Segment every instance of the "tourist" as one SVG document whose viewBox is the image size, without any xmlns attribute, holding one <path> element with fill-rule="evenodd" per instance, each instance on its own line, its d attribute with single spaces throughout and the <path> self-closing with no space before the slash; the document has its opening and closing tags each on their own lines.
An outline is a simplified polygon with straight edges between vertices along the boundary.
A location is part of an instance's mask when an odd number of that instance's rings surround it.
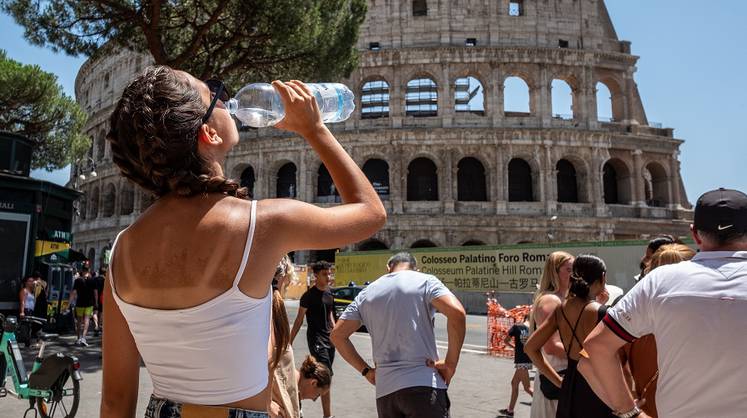
<svg viewBox="0 0 747 418">
<path fill-rule="evenodd" d="M 40 271 L 34 271 L 33 276 L 34 280 L 34 293 L 35 301 L 34 305 L 33 316 L 40 318 L 47 319 L 48 315 L 48 284 L 41 275 Z"/>
<path fill-rule="evenodd" d="M 541 280 L 533 302 L 530 320 L 530 330 L 533 331 L 546 320 L 567 297 L 574 258 L 570 253 L 558 251 L 550 254 L 546 260 Z M 559 389 L 541 375 L 539 389 L 535 386 L 530 414 L 531 418 L 555 418 L 559 393 Z M 567 365 L 564 348 L 557 332 L 555 332 L 542 348 L 542 353 L 555 371 L 561 372 L 566 369 Z"/>
<path fill-rule="evenodd" d="M 335 354 L 335 348 L 330 340 L 330 333 L 335 324 L 334 313 L 334 299 L 329 287 L 333 279 L 332 266 L 328 261 L 319 261 L 312 265 L 313 276 L 315 280 L 314 285 L 303 294 L 300 300 L 300 304 L 291 333 L 291 343 L 292 345 L 305 317 L 307 324 L 307 331 L 306 335 L 309 352 L 315 359 L 324 364 L 332 371 Z M 322 397 L 322 406 L 324 417 L 331 417 L 331 395 L 328 391 Z"/>
<path fill-rule="evenodd" d="M 287 255 L 278 264 L 272 281 L 273 295 L 272 309 L 273 345 L 285 348 L 281 350 L 274 350 L 270 366 L 273 372 L 272 402 L 270 412 L 271 417 L 294 418 L 300 418 L 300 409 L 297 378 L 296 374 L 294 354 L 290 341 L 290 330 L 287 313 L 282 295 L 293 277 L 294 273 L 294 268 Z"/>
<path fill-rule="evenodd" d="M 69 299 L 69 306 L 75 306 L 74 313 L 76 320 L 77 339 L 76 344 L 86 347 L 89 347 L 86 339 L 91 318 L 94 311 L 97 310 L 98 292 L 94 281 L 87 266 L 83 266 L 80 277 L 75 280 Z"/>
<path fill-rule="evenodd" d="M 298 81 L 273 83 L 283 102 L 285 117 L 275 126 L 303 136 L 327 167 L 344 203 L 327 209 L 293 199 L 272 199 L 255 202 L 245 199 L 248 191 L 223 175 L 227 155 L 239 142 L 239 131 L 224 103 L 231 97 L 220 81 L 203 82 L 186 73 L 163 66 L 146 67 L 124 90 L 111 115 L 110 140 L 112 159 L 124 176 L 157 197 L 156 201 L 119 235 L 113 244 L 105 295 L 106 331 L 103 335 L 103 384 L 100 416 L 111 418 L 133 417 L 136 413 L 141 358 L 150 376 L 154 389 L 144 417 L 230 416 L 244 418 L 267 417 L 271 398 L 269 359 L 281 346 L 270 348 L 272 295 L 271 282 L 278 261 L 291 250 L 337 248 L 368 238 L 384 225 L 387 214 L 370 182 L 322 122 L 319 108 L 308 87 Z"/>
<path fill-rule="evenodd" d="M 102 266 L 99 270 L 98 275 L 93 279 L 95 287 L 98 293 L 97 309 L 93 313 L 92 319 L 94 323 L 94 335 L 99 336 L 101 332 L 103 325 L 103 293 L 105 281 L 106 274 L 107 268 Z"/>
<path fill-rule="evenodd" d="M 378 416 L 382 418 L 398 417 L 409 418 L 449 418 L 450 401 L 446 390 L 456 371 L 466 331 L 466 314 L 460 302 L 437 277 L 418 272 L 415 258 L 408 253 L 398 253 L 390 258 L 387 264 L 389 273 L 381 277 L 362 290 L 341 316 L 332 334 L 332 340 L 342 356 L 348 363 L 375 387 Z M 350 336 L 359 329 L 361 325 L 365 325 L 370 335 L 374 365 L 370 365 L 365 362 L 350 340 Z M 434 331 L 434 319 L 436 310 L 447 317 L 448 346 L 445 358 L 439 360 Z"/>
<path fill-rule="evenodd" d="M 34 294 L 35 280 L 33 276 L 29 276 L 24 279 L 22 288 L 19 292 L 19 317 L 32 316 L 34 311 L 36 299 Z"/>
<path fill-rule="evenodd" d="M 528 316 L 525 316 L 524 321 L 513 325 L 508 332 L 505 341 L 506 344 L 514 348 L 514 361 L 515 371 L 511 381 L 511 397 L 508 407 L 498 412 L 504 416 L 513 417 L 516 403 L 518 399 L 519 391 L 519 384 L 522 384 L 525 392 L 532 396 L 534 395 L 530 385 L 529 370 L 533 369 L 531 360 L 524 351 L 524 346 L 529 336 L 529 327 Z"/>
<path fill-rule="evenodd" d="M 661 246 L 680 242 L 677 239 L 670 235 L 666 234 L 662 234 L 650 240 L 647 246 L 643 257 L 640 262 L 640 271 L 639 275 L 635 276 L 635 281 L 638 281 L 644 277 L 647 272 L 647 268 L 649 263 L 652 256 Z"/>
<path fill-rule="evenodd" d="M 569 295 L 568 299 L 560 305 L 532 335 L 525 345 L 525 350 L 540 373 L 551 381 L 553 385 L 560 388 L 556 418 L 614 418 L 612 411 L 594 392 L 576 368 L 583 349 L 582 342 L 601 319 L 606 311 L 606 307 L 593 300 L 605 289 L 606 269 L 604 261 L 593 255 L 580 255 L 574 260 Z M 558 331 L 569 366 L 562 378 L 541 353 L 541 348 Z"/>
<path fill-rule="evenodd" d="M 747 218 L 747 194 L 734 190 L 718 189 L 706 193 L 699 198 L 695 207 L 692 235 L 701 251 L 689 261 L 654 269 L 614 306 L 586 340 L 585 347 L 590 357 L 591 366 L 609 405 L 622 417 L 648 417 L 637 405 L 637 401 L 627 385 L 618 363 L 618 351 L 622 346 L 652 333 L 656 339 L 659 373 L 656 391 L 656 406 L 659 417 L 693 418 L 698 417 L 741 417 L 747 407 L 747 392 L 744 388 L 744 378 L 747 374 L 747 364 L 744 360 L 744 349 L 747 345 Z"/>
<path fill-rule="evenodd" d="M 641 400 L 641 409 L 648 415 L 654 418 L 658 417 L 655 398 L 658 375 L 657 356 L 657 351 L 655 338 L 652 334 L 648 334 L 631 343 L 624 346 L 622 359 L 629 367 L 634 383 L 633 391 L 637 399 Z M 648 263 L 646 274 L 663 265 L 674 264 L 692 259 L 695 255 L 695 251 L 683 244 L 664 244 L 651 257 Z"/>
<path fill-rule="evenodd" d="M 309 355 L 304 361 L 300 369 L 296 373 L 299 400 L 310 400 L 315 401 L 326 393 L 330 391 L 332 375 L 331 370 L 324 364 L 318 361 L 313 357 Z"/>
</svg>

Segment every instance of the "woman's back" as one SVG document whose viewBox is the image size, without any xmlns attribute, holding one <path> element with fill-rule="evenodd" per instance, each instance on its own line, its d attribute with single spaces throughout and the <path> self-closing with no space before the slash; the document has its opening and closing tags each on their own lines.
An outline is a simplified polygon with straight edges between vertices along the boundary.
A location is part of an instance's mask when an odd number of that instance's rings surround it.
<svg viewBox="0 0 747 418">
<path fill-rule="evenodd" d="M 560 336 L 569 359 L 578 361 L 583 342 L 586 338 L 596 326 L 600 318 L 600 309 L 604 309 L 601 305 L 595 302 L 587 301 L 577 297 L 571 297 L 560 306 L 556 311 L 556 319 L 558 326 Z"/>
</svg>

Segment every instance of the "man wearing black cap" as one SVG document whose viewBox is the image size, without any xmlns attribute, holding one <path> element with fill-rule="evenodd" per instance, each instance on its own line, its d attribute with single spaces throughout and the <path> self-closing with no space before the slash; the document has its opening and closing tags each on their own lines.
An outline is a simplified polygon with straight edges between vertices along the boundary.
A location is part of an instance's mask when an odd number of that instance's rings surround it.
<svg viewBox="0 0 747 418">
<path fill-rule="evenodd" d="M 747 363 L 744 359 L 747 348 L 747 194 L 734 190 L 718 189 L 702 195 L 696 204 L 692 235 L 701 251 L 690 261 L 657 268 L 642 280 L 608 312 L 603 322 L 594 329 L 584 343 L 594 376 L 600 383 L 602 395 L 620 418 L 646 417 L 638 408 L 635 400 L 624 380 L 617 353 L 619 348 L 643 335 L 654 334 L 657 342 L 659 374 L 656 395 L 658 413 L 660 418 L 742 417 L 747 406 Z"/>
</svg>

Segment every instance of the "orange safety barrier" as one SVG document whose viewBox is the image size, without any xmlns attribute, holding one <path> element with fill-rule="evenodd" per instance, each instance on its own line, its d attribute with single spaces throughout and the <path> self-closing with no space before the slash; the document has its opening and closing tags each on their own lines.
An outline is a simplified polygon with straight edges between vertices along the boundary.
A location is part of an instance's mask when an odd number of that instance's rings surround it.
<svg viewBox="0 0 747 418">
<path fill-rule="evenodd" d="M 514 348 L 505 343 L 508 332 L 513 325 L 518 322 L 522 322 L 524 318 L 531 310 L 531 306 L 527 305 L 520 305 L 508 311 L 500 305 L 492 294 L 487 298 L 487 333 L 488 339 L 487 343 L 488 353 L 495 356 L 507 358 L 513 358 L 514 352 Z"/>
</svg>

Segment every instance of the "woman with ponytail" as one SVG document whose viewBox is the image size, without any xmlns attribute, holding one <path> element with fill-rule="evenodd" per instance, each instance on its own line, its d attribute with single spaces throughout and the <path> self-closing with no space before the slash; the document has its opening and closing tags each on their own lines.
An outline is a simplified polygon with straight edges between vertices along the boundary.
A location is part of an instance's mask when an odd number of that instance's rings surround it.
<svg viewBox="0 0 747 418">
<path fill-rule="evenodd" d="M 285 347 L 281 350 L 275 350 L 270 366 L 273 371 L 272 403 L 270 410 L 270 417 L 295 418 L 300 418 L 300 406 L 293 348 L 290 344 L 290 329 L 288 317 L 284 303 L 283 294 L 287 286 L 292 280 L 294 273 L 294 268 L 287 254 L 277 266 L 274 278 L 272 282 L 273 292 L 272 321 L 273 327 L 273 343 L 275 348 Z"/>
<path fill-rule="evenodd" d="M 530 337 L 525 346 L 525 350 L 541 374 L 553 385 L 560 388 L 556 418 L 614 418 L 611 409 L 600 400 L 577 369 L 578 363 L 583 349 L 582 342 L 604 315 L 606 308 L 593 300 L 604 290 L 606 279 L 606 267 L 604 261 L 593 255 L 580 255 L 574 260 L 568 299 L 560 305 Z M 568 364 L 566 372 L 562 378 L 541 354 L 540 349 L 557 331 L 559 333 Z"/>
<path fill-rule="evenodd" d="M 137 405 L 139 367 L 142 358 L 155 388 L 145 414 L 146 418 L 183 418 L 223 414 L 239 418 L 267 417 L 271 403 L 270 364 L 286 347 L 276 346 L 272 355 L 270 340 L 272 299 L 271 282 L 278 260 L 293 250 L 337 248 L 368 238 L 386 223 L 386 211 L 370 182 L 322 122 L 320 111 L 311 90 L 299 81 L 273 83 L 285 107 L 285 117 L 275 127 L 303 136 L 328 170 L 344 203 L 327 209 L 293 199 L 247 200 L 247 190 L 223 174 L 226 157 L 239 141 L 238 128 L 224 105 L 230 96 L 220 80 L 200 81 L 189 74 L 163 66 L 149 67 L 126 86 L 111 116 L 108 136 L 113 160 L 123 176 L 157 197 L 156 201 L 115 239 L 105 292 L 107 327 L 103 343 L 103 382 L 101 415 L 109 418 L 134 417 Z"/>
<path fill-rule="evenodd" d="M 547 258 L 539 286 L 535 295 L 530 317 L 530 328 L 532 332 L 554 313 L 555 309 L 565 300 L 568 294 L 574 258 L 571 254 L 561 251 L 557 251 L 550 254 Z M 557 407 L 557 397 L 550 393 L 545 394 L 539 385 L 535 385 L 530 414 L 530 418 L 555 418 Z M 567 363 L 564 350 L 557 331 L 543 344 L 541 353 L 553 369 L 561 372 L 566 369 Z"/>
</svg>

